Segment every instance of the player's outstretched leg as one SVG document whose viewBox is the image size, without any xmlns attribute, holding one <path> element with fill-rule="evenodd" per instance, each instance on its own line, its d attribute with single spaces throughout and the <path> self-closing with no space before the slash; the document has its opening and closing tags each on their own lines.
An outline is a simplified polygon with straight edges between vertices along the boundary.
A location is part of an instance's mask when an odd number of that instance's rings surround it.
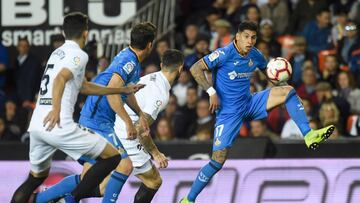
<svg viewBox="0 0 360 203">
<path fill-rule="evenodd" d="M 128 156 L 124 157 L 116 168 L 112 173 L 106 185 L 103 199 L 102 203 L 112 202 L 116 202 L 119 194 L 124 184 L 128 178 L 131 173 L 133 169 L 132 163 Z"/>
<path fill-rule="evenodd" d="M 40 186 L 47 177 L 49 172 L 49 168 L 45 171 L 37 174 L 30 172 L 28 177 L 24 183 L 16 190 L 12 198 L 11 203 L 21 203 L 28 202 L 35 189 Z"/>
<path fill-rule="evenodd" d="M 228 149 L 224 149 L 222 150 L 218 150 L 213 152 L 212 158 L 209 163 L 202 168 L 197 176 L 195 181 L 193 183 L 190 191 L 188 195 L 179 202 L 181 203 L 190 203 L 195 202 L 196 199 L 199 194 L 206 186 L 210 181 L 213 176 L 221 169 L 226 159 Z"/>
<path fill-rule="evenodd" d="M 150 170 L 140 174 L 136 175 L 142 182 L 142 183 L 134 198 L 134 203 L 150 203 L 158 190 L 162 184 L 162 180 L 159 171 L 153 166 Z"/>
<path fill-rule="evenodd" d="M 293 87 L 289 86 L 280 86 L 271 88 L 269 96 L 267 103 L 267 111 L 281 104 L 285 103 L 286 108 L 290 116 L 294 121 L 299 128 L 303 136 L 307 146 L 312 149 L 316 149 L 320 143 L 324 141 L 331 135 L 335 128 L 333 125 L 328 126 L 324 128 L 317 130 L 313 130 L 310 128 L 308 119 L 303 106 L 300 99 L 297 95 Z"/>
</svg>

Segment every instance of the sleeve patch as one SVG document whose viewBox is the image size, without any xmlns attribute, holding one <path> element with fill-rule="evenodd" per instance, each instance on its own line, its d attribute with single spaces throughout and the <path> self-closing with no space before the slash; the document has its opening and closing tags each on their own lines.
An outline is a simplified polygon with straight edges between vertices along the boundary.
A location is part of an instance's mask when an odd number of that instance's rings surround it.
<svg viewBox="0 0 360 203">
<path fill-rule="evenodd" d="M 131 62 L 126 63 L 123 67 L 123 70 L 128 74 L 130 74 L 134 68 L 134 64 Z"/>
<path fill-rule="evenodd" d="M 212 62 L 217 59 L 220 55 L 219 51 L 215 50 L 217 51 L 215 51 L 208 56 L 209 61 Z"/>
<path fill-rule="evenodd" d="M 79 66 L 80 65 L 80 61 L 81 61 L 79 56 L 77 56 L 73 58 L 73 63 L 75 66 Z"/>
</svg>

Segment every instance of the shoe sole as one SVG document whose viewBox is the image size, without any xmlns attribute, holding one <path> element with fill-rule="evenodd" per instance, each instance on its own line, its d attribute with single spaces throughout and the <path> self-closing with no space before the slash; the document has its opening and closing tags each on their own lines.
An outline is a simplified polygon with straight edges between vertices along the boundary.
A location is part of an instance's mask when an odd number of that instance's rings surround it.
<svg viewBox="0 0 360 203">
<path fill-rule="evenodd" d="M 322 140 L 323 138 L 322 142 L 326 141 L 331 135 L 335 129 L 335 126 L 332 126 L 328 128 L 326 132 L 321 135 Z M 315 150 L 319 147 L 319 143 L 317 142 L 312 143 L 309 147 L 310 149 Z"/>
</svg>

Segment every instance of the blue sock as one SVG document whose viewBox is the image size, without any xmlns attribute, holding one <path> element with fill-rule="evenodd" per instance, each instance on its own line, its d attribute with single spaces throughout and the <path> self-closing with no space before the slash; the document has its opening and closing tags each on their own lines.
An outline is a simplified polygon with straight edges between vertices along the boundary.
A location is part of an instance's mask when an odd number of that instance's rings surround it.
<svg viewBox="0 0 360 203">
<path fill-rule="evenodd" d="M 121 190 L 128 177 L 128 176 L 118 172 L 114 171 L 113 172 L 105 188 L 105 191 L 102 203 L 116 202 L 116 201 Z"/>
<path fill-rule="evenodd" d="M 202 168 L 197 176 L 195 181 L 193 183 L 190 192 L 187 197 L 189 201 L 195 201 L 195 200 L 199 194 L 208 183 L 215 174 L 222 168 L 222 164 L 219 163 L 213 160 L 212 159 L 209 163 Z"/>
<path fill-rule="evenodd" d="M 58 183 L 54 185 L 46 190 L 37 194 L 36 197 L 36 203 L 45 203 L 50 201 L 51 200 L 56 199 L 66 194 L 66 193 L 70 193 L 73 189 L 74 190 L 80 181 L 80 175 L 71 175 L 64 178 Z"/>
<path fill-rule="evenodd" d="M 290 116 L 294 121 L 299 128 L 303 136 L 305 136 L 311 129 L 309 125 L 309 120 L 308 122 L 307 116 L 304 110 L 304 108 L 294 89 L 292 89 L 289 93 L 287 97 L 285 102 L 286 108 Z"/>
</svg>

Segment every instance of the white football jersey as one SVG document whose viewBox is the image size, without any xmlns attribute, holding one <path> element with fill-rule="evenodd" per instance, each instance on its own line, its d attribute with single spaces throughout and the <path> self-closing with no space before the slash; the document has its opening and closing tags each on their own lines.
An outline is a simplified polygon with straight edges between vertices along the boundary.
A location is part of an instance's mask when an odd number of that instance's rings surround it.
<svg viewBox="0 0 360 203">
<path fill-rule="evenodd" d="M 85 68 L 88 61 L 88 56 L 79 46 L 76 42 L 67 39 L 64 44 L 53 52 L 48 60 L 41 82 L 40 90 L 36 104 L 31 120 L 28 131 L 45 131 L 46 127 L 43 127 L 43 121 L 48 112 L 52 110 L 52 93 L 54 80 L 58 73 L 64 68 L 66 68 L 72 72 L 73 78 L 66 83 L 61 102 L 60 123 L 61 128 L 56 127 L 50 132 L 60 134 L 65 134 L 76 129 L 76 124 L 73 119 L 74 108 L 83 80 L 84 80 Z"/>
<path fill-rule="evenodd" d="M 149 115 L 155 120 L 160 112 L 164 110 L 169 100 L 169 92 L 171 87 L 167 79 L 161 71 L 149 74 L 140 78 L 139 84 L 145 84 L 146 86 L 135 94 L 135 96 L 141 110 L 145 113 Z M 115 129 L 116 134 L 120 138 L 127 138 L 126 126 L 122 119 L 116 114 Z M 135 112 L 131 110 L 132 109 L 125 104 L 125 109 L 133 122 L 133 123 L 138 122 L 139 118 Z"/>
</svg>

